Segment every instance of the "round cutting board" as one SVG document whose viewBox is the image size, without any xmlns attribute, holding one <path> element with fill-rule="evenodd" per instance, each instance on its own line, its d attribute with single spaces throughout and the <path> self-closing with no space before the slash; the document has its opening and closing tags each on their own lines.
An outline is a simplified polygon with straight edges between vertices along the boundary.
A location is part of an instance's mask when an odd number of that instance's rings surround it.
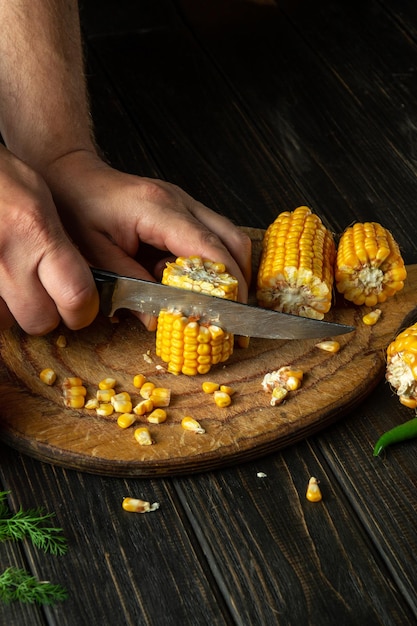
<svg viewBox="0 0 417 626">
<path fill-rule="evenodd" d="M 356 331 L 338 338 L 342 348 L 335 354 L 325 352 L 314 346 L 319 339 L 290 341 L 251 339 L 248 348 L 237 348 L 227 363 L 214 367 L 207 376 L 186 377 L 169 374 L 154 351 L 154 334 L 146 331 L 131 314 L 121 315 L 118 324 L 100 316 L 89 328 L 74 332 L 62 327 L 45 337 L 30 337 L 16 327 L 0 335 L 1 364 L 0 369 L 0 437 L 4 442 L 22 452 L 43 461 L 93 473 L 118 476 L 158 476 L 177 475 L 212 469 L 260 457 L 319 431 L 349 411 L 367 396 L 384 375 L 386 347 L 401 326 L 413 316 L 417 277 L 417 266 L 408 266 L 408 279 L 403 291 L 381 306 L 382 316 L 375 326 L 365 326 L 361 319 L 367 309 L 350 306 L 343 302 L 336 305 L 326 319 L 356 326 Z M 137 425 L 147 425 L 145 417 L 138 417 L 136 425 L 124 430 L 116 426 L 117 415 L 99 418 L 94 410 L 74 410 L 64 407 L 61 384 L 66 376 L 77 376 L 82 379 L 90 397 L 94 397 L 100 379 L 111 376 L 117 380 L 117 391 L 129 391 L 135 404 L 140 398 L 132 377 L 140 372 L 158 386 L 171 388 L 171 402 L 166 423 L 149 426 L 154 442 L 153 446 L 140 446 L 133 437 Z M 270 406 L 270 394 L 262 391 L 261 384 L 265 374 L 284 365 L 290 365 L 305 372 L 302 387 L 288 395 L 284 403 L 275 407 Z M 232 386 L 235 390 L 231 407 L 217 408 L 212 396 L 204 393 L 201 386 L 205 379 Z M 205 434 L 196 434 L 182 430 L 180 423 L 184 415 L 192 415 L 205 429 Z M 245 228 L 253 240 L 255 272 L 258 260 L 263 231 Z M 39 380 L 40 370 L 52 367 L 58 375 L 55 385 L 47 386 Z M 68 341 L 65 348 L 58 348 L 55 341 L 62 333 Z"/>
</svg>

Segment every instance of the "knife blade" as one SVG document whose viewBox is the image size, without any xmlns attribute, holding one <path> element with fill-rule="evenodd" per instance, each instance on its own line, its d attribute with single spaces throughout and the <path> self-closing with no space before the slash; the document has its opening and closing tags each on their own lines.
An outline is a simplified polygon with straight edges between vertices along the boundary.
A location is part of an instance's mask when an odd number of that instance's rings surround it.
<svg viewBox="0 0 417 626">
<path fill-rule="evenodd" d="M 312 319 L 253 306 L 158 283 L 124 276 L 96 268 L 91 268 L 100 296 L 100 311 L 107 316 L 112 316 L 118 309 L 129 309 L 157 316 L 162 308 L 177 309 L 187 316 L 194 316 L 203 322 L 210 322 L 233 334 L 251 337 L 278 339 L 296 339 L 319 338 L 348 333 L 354 331 L 355 327 L 342 324 Z"/>
</svg>

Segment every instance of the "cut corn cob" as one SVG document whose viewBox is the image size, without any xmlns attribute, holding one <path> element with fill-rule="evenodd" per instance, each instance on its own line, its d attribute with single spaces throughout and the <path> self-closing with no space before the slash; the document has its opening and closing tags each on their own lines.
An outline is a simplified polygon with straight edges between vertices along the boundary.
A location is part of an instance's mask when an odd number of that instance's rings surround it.
<svg viewBox="0 0 417 626">
<path fill-rule="evenodd" d="M 168 371 L 174 374 L 182 373 L 188 375 L 205 374 L 209 372 L 212 365 L 226 361 L 233 352 L 234 337 L 217 326 L 212 324 L 199 323 L 197 318 L 184 316 L 181 311 L 164 309 L 159 313 L 156 337 L 156 354 L 168 364 Z M 175 263 L 169 263 L 164 271 L 162 281 L 165 284 L 190 290 L 205 294 L 232 300 L 237 300 L 238 282 L 234 277 L 227 273 L 224 265 L 195 256 L 190 258 L 178 257 Z"/>
<path fill-rule="evenodd" d="M 344 295 L 345 299 L 359 305 L 374 306 L 378 303 L 382 302 L 403 288 L 406 275 L 406 269 L 398 245 L 390 232 L 378 223 L 372 222 L 357 223 L 347 229 L 341 237 L 338 248 L 335 273 L 336 287 L 338 292 Z"/>
<path fill-rule="evenodd" d="M 395 390 L 402 404 L 411 408 L 417 408 L 417 322 L 403 331 L 402 331 L 387 348 L 387 356 L 386 379 Z"/>
<path fill-rule="evenodd" d="M 308 207 L 302 206 L 291 212 L 282 212 L 270 226 L 265 233 L 257 279 L 257 302 L 262 307 L 316 319 L 322 319 L 332 305 L 332 290 L 334 274 L 335 244 L 331 233 L 323 224 L 318 216 L 312 213 Z"/>
</svg>

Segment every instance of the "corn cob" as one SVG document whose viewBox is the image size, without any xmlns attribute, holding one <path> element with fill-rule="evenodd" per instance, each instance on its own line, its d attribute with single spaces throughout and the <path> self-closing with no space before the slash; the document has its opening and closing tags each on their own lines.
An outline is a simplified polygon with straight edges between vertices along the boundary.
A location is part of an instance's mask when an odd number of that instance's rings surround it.
<svg viewBox="0 0 417 626">
<path fill-rule="evenodd" d="M 386 379 L 395 390 L 402 404 L 411 408 L 417 408 L 417 322 L 400 333 L 387 348 L 387 356 Z"/>
<path fill-rule="evenodd" d="M 163 309 L 159 315 L 156 336 L 156 355 L 168 364 L 168 371 L 174 374 L 182 373 L 187 375 L 206 374 L 214 364 L 226 361 L 233 352 L 234 337 L 217 326 L 212 324 L 199 323 L 197 318 L 184 316 L 180 310 Z M 224 265 L 195 256 L 187 258 L 180 257 L 173 263 L 166 264 L 161 283 L 223 298 L 233 300 L 237 300 L 238 282 L 234 277 L 227 273 Z"/>
<path fill-rule="evenodd" d="M 406 270 L 398 245 L 390 232 L 378 223 L 372 222 L 357 223 L 347 229 L 341 237 L 338 248 L 335 273 L 336 288 L 347 300 L 359 305 L 374 306 L 378 303 L 382 302 L 403 288 L 406 275 Z"/>
<path fill-rule="evenodd" d="M 331 307 L 334 271 L 335 245 L 332 235 L 317 216 L 307 206 L 300 206 L 292 212 L 282 212 L 270 226 L 265 234 L 257 278 L 257 303 L 262 307 L 321 320 Z"/>
</svg>

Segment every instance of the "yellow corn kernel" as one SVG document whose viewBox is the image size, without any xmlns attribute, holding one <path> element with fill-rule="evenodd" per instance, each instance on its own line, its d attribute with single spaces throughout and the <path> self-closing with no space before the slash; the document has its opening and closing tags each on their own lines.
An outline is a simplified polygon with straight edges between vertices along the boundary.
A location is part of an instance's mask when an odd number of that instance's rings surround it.
<svg viewBox="0 0 417 626">
<path fill-rule="evenodd" d="M 147 399 L 149 399 L 152 393 L 156 386 L 154 383 L 150 382 L 145 382 L 141 387 L 139 392 L 142 398 Z"/>
<path fill-rule="evenodd" d="M 399 399 L 401 404 L 408 407 L 408 408 L 415 409 L 417 408 L 417 399 L 415 399 L 408 397 L 404 396 L 400 396 Z"/>
<path fill-rule="evenodd" d="M 236 338 L 236 342 L 239 348 L 241 348 L 245 349 L 249 347 L 250 342 L 250 338 L 246 336 L 237 336 Z"/>
<path fill-rule="evenodd" d="M 99 389 L 102 390 L 114 389 L 117 383 L 116 379 L 112 377 L 107 377 L 99 382 L 98 385 Z"/>
<path fill-rule="evenodd" d="M 117 421 L 118 426 L 123 429 L 125 429 L 129 427 L 136 421 L 136 417 L 135 414 L 131 413 L 122 413 L 122 414 L 118 416 Z"/>
<path fill-rule="evenodd" d="M 93 399 L 89 399 L 86 403 L 85 401 L 85 408 L 88 409 L 97 409 L 99 405 L 99 401 L 95 398 L 91 398 Z"/>
<path fill-rule="evenodd" d="M 83 383 L 82 379 L 78 377 L 66 377 L 63 382 L 62 386 L 63 386 L 64 389 L 66 387 L 81 386 Z"/>
<path fill-rule="evenodd" d="M 226 361 L 233 353 L 234 336 L 215 325 L 201 322 L 198 318 L 184 316 L 181 311 L 164 309 L 159 313 L 156 337 L 156 354 L 168 364 L 168 371 L 177 375 L 181 373 L 190 376 L 208 373 L 212 365 Z M 232 300 L 237 300 L 238 286 L 237 279 L 227 273 L 223 264 L 210 261 L 196 256 L 188 258 L 180 256 L 175 263 L 168 263 L 164 271 L 162 281 L 165 284 Z"/>
<path fill-rule="evenodd" d="M 134 435 L 135 438 L 138 443 L 143 446 L 152 445 L 153 441 L 149 430 L 147 427 L 140 427 L 135 430 Z"/>
<path fill-rule="evenodd" d="M 329 340 L 327 341 L 323 341 L 316 344 L 316 347 L 324 351 L 325 351 L 332 353 L 337 353 L 340 349 L 340 343 L 334 340 Z"/>
<path fill-rule="evenodd" d="M 125 497 L 122 502 L 122 507 L 125 511 L 137 513 L 145 513 L 154 511 L 159 509 L 159 503 L 155 503 L 151 504 L 152 503 L 139 499 L 135 498 Z"/>
<path fill-rule="evenodd" d="M 87 393 L 87 388 L 82 385 L 78 385 L 76 386 L 66 387 L 63 389 L 63 393 L 65 397 L 73 396 L 83 396 L 85 397 Z"/>
<path fill-rule="evenodd" d="M 169 406 L 171 397 L 171 390 L 167 388 L 159 387 L 155 387 L 152 392 L 150 396 L 150 400 L 152 401 L 155 408 L 161 407 L 165 407 Z"/>
<path fill-rule="evenodd" d="M 107 417 L 113 414 L 114 410 L 113 405 L 109 402 L 101 402 L 97 408 L 96 409 L 96 414 L 100 416 Z"/>
<path fill-rule="evenodd" d="M 362 320 L 365 325 L 375 325 L 381 316 L 382 312 L 380 309 L 376 309 L 362 317 Z"/>
<path fill-rule="evenodd" d="M 266 231 L 262 246 L 261 258 L 257 278 L 257 302 L 262 307 L 321 320 L 331 307 L 334 275 L 335 244 L 331 233 L 323 224 L 318 216 L 312 213 L 308 207 L 302 206 L 291 212 L 282 212 Z"/>
<path fill-rule="evenodd" d="M 56 341 L 56 346 L 59 348 L 65 348 L 67 345 L 67 340 L 65 336 L 63 335 L 59 335 Z"/>
<path fill-rule="evenodd" d="M 317 479 L 315 477 L 311 477 L 309 481 L 306 496 L 307 499 L 312 502 L 318 502 L 322 500 L 322 496 L 318 483 Z"/>
<path fill-rule="evenodd" d="M 220 387 L 220 391 L 226 393 L 230 396 L 232 396 L 235 392 L 235 391 L 231 386 L 225 385 L 221 385 Z"/>
<path fill-rule="evenodd" d="M 165 422 L 167 418 L 167 414 L 165 410 L 161 408 L 156 408 L 147 416 L 147 420 L 149 423 L 153 423 L 158 424 Z"/>
<path fill-rule="evenodd" d="M 39 377 L 42 382 L 50 386 L 54 384 L 56 380 L 57 376 L 54 370 L 50 368 L 45 368 L 40 372 Z"/>
<path fill-rule="evenodd" d="M 100 402 L 104 402 L 106 403 L 110 402 L 112 397 L 116 395 L 115 389 L 111 388 L 107 388 L 109 389 L 98 389 L 96 393 L 97 400 Z"/>
<path fill-rule="evenodd" d="M 214 394 L 214 401 L 217 407 L 224 408 L 231 404 L 232 400 L 229 394 L 223 391 L 215 391 Z"/>
<path fill-rule="evenodd" d="M 133 413 L 140 416 L 144 415 L 152 411 L 154 407 L 153 404 L 152 400 L 148 399 L 144 399 L 136 405 L 133 409 Z"/>
<path fill-rule="evenodd" d="M 280 386 L 275 386 L 272 391 L 270 403 L 271 406 L 276 406 L 282 403 L 288 394 L 288 389 L 284 387 Z"/>
<path fill-rule="evenodd" d="M 386 379 L 391 386 L 396 392 L 399 397 L 401 403 L 412 408 L 417 408 L 417 322 L 399 333 L 393 341 L 388 345 L 387 353 Z M 413 405 L 416 401 L 416 406 Z"/>
<path fill-rule="evenodd" d="M 345 230 L 340 240 L 338 248 L 335 273 L 336 287 L 337 291 L 344 295 L 345 299 L 359 305 L 374 306 L 390 297 L 403 288 L 407 272 L 397 243 L 391 233 L 379 223 L 373 222 L 357 223 Z"/>
<path fill-rule="evenodd" d="M 81 395 L 71 396 L 73 395 L 67 395 L 69 396 L 64 396 L 64 403 L 66 407 L 77 409 L 83 408 L 85 403 L 85 397 Z"/>
<path fill-rule="evenodd" d="M 140 389 L 146 381 L 146 377 L 142 374 L 136 374 L 133 379 L 133 383 L 134 387 Z"/>
<path fill-rule="evenodd" d="M 210 394 L 214 393 L 215 391 L 219 390 L 220 386 L 218 383 L 207 381 L 206 381 L 202 383 L 202 388 L 205 393 Z"/>
<path fill-rule="evenodd" d="M 204 434 L 205 432 L 204 428 L 202 428 L 198 421 L 193 418 L 190 416 L 186 416 L 181 420 L 181 425 L 183 429 L 198 434 Z"/>
<path fill-rule="evenodd" d="M 132 403 L 130 395 L 128 392 L 121 392 L 116 394 L 109 399 L 113 407 L 115 412 L 124 413 L 130 413 L 132 410 Z"/>
</svg>

